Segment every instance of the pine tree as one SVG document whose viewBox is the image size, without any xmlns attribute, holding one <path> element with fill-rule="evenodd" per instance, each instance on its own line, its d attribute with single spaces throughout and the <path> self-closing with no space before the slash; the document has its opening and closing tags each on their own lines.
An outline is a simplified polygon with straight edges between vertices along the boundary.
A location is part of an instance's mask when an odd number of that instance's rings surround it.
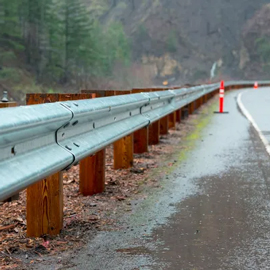
<svg viewBox="0 0 270 270">
<path fill-rule="evenodd" d="M 33 72 L 35 71 L 37 81 L 44 82 L 44 81 L 66 83 L 73 81 L 90 80 L 97 77 L 110 76 L 115 62 L 120 60 L 126 63 L 129 58 L 129 44 L 124 32 L 122 24 L 118 23 L 112 25 L 105 30 L 98 21 L 98 15 L 93 14 L 93 5 L 89 8 L 86 6 L 84 0 L 0 0 L 0 64 L 2 64 L 2 55 L 12 52 L 18 53 L 24 50 L 26 62 Z M 95 0 L 94 4 L 98 9 L 99 14 L 107 8 L 105 0 L 102 2 Z"/>
<path fill-rule="evenodd" d="M 19 17 L 18 12 L 19 14 L 19 6 L 18 1 L 2 0 L 0 0 L 0 41 L 1 47 L 19 50 L 23 49 L 23 47 L 21 41 L 21 35 Z"/>
</svg>

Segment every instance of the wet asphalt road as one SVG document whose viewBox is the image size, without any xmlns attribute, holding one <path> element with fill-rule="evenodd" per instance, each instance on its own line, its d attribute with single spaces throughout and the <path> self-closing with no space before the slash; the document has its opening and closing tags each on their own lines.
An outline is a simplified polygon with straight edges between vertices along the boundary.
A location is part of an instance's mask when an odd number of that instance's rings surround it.
<svg viewBox="0 0 270 270">
<path fill-rule="evenodd" d="M 270 158 L 256 131 L 240 111 L 237 105 L 237 96 L 242 90 L 226 93 L 225 109 L 229 114 L 213 114 L 211 122 L 204 130 L 201 137 L 196 141 L 196 146 L 172 173 L 161 191 L 153 194 L 139 205 L 129 219 L 124 222 L 125 226 L 122 230 L 114 232 L 103 232 L 90 242 L 85 250 L 66 259 L 68 263 L 63 269 L 147 269 L 204 270 L 233 269 L 237 270 L 246 269 L 270 269 Z M 270 100 L 270 88 L 259 89 L 263 95 L 253 89 L 245 91 L 242 97 L 242 102 L 254 117 L 265 134 L 270 134 L 270 107 L 264 108 Z M 47 265 L 44 269 L 50 269 Z"/>
<path fill-rule="evenodd" d="M 159 260 L 167 263 L 166 269 L 270 269 L 270 195 L 269 191 L 270 179 L 270 160 L 263 144 L 255 130 L 239 111 L 236 104 L 236 95 L 240 92 L 232 92 L 226 96 L 226 109 L 230 113 L 226 115 L 219 115 L 215 116 L 210 126 L 205 131 L 203 138 L 204 140 L 189 157 L 190 162 L 193 163 L 193 173 L 188 173 L 190 180 L 199 188 L 199 192 L 178 204 L 176 213 L 170 217 L 167 224 L 153 231 L 154 239 L 163 243 L 163 250 L 159 247 L 156 256 Z M 270 99 L 270 88 L 255 93 L 253 89 L 244 92 L 242 96 L 242 102 L 265 135 L 270 131 L 269 115 L 270 111 L 266 101 Z M 152 269 L 164 269 L 156 267 Z M 191 167 L 187 164 L 186 169 Z"/>
</svg>

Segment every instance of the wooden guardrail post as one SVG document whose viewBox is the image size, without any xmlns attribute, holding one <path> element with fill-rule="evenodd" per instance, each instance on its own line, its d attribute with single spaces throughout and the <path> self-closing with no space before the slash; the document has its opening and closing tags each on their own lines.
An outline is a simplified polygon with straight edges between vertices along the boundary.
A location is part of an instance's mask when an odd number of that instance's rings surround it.
<svg viewBox="0 0 270 270">
<path fill-rule="evenodd" d="M 149 130 L 148 126 L 146 127 L 144 127 L 134 132 L 134 153 L 138 154 L 142 154 L 143 153 L 148 152 L 148 146 L 149 134 Z"/>
<path fill-rule="evenodd" d="M 8 95 L 7 91 L 4 91 L 3 94 L 3 98 L 0 99 L 0 108 L 16 107 L 18 103 L 11 101 L 8 100 Z M 11 197 L 5 200 L 5 202 L 9 202 L 11 201 L 18 200 L 19 198 L 19 194 L 16 194 Z"/>
<path fill-rule="evenodd" d="M 39 237 L 44 234 L 55 235 L 59 234 L 63 226 L 63 181 L 62 172 L 59 172 L 40 181 L 27 188 L 27 237 Z M 40 94 L 27 94 L 26 102 L 28 106 L 29 105 L 45 103 L 58 101 L 58 97 L 54 95 L 50 97 Z"/>
<path fill-rule="evenodd" d="M 105 161 L 106 153 L 106 149 L 102 149 L 93 155 L 88 157 L 80 161 L 79 166 L 79 175 L 80 179 L 79 184 L 80 193 L 84 196 L 90 196 L 95 194 L 102 193 L 105 189 L 105 168 L 106 166 Z M 97 94 L 95 93 L 89 93 L 85 93 L 77 94 L 60 94 L 60 101 L 74 100 L 85 99 L 89 99 L 96 98 Z"/>
<path fill-rule="evenodd" d="M 149 125 L 149 129 L 148 144 L 151 145 L 155 145 L 159 144 L 160 138 L 160 120 L 157 120 L 157 121 Z M 156 89 L 147 89 L 151 92 L 157 91 L 156 90 Z"/>
<path fill-rule="evenodd" d="M 105 161 L 106 153 L 106 149 L 103 149 L 93 155 L 86 158 L 80 161 L 79 166 L 80 164 L 80 193 L 85 196 L 88 196 L 96 194 L 101 193 L 105 190 L 105 169 L 106 163 L 105 165 L 106 159 Z"/>
<path fill-rule="evenodd" d="M 199 105 L 198 99 L 194 101 L 194 111 L 196 111 L 198 109 Z"/>
<path fill-rule="evenodd" d="M 189 114 L 192 114 L 194 111 L 194 102 L 192 102 L 188 105 L 189 107 Z"/>
<path fill-rule="evenodd" d="M 154 145 L 159 144 L 160 130 L 160 121 L 158 121 L 160 120 L 156 121 L 149 126 L 149 142 L 148 140 L 149 145 Z"/>
<path fill-rule="evenodd" d="M 133 134 L 131 134 L 113 143 L 114 145 L 114 169 L 125 169 L 129 168 L 133 166 L 133 154 L 134 150 L 133 145 Z M 102 97 L 106 97 L 110 96 L 119 95 L 131 94 L 131 90 L 122 91 L 108 90 L 81 90 L 82 93 L 95 93 L 97 98 Z"/>
<path fill-rule="evenodd" d="M 207 102 L 207 98 L 206 93 L 202 98 L 203 103 L 206 103 Z"/>
<path fill-rule="evenodd" d="M 119 140 L 114 143 L 114 169 L 127 169 L 133 166 L 133 152 L 134 154 L 133 145 L 133 133 L 127 136 L 126 136 Z"/>
<path fill-rule="evenodd" d="M 202 106 L 201 98 L 201 97 L 197 99 L 197 109 L 200 108 L 201 104 Z"/>
<path fill-rule="evenodd" d="M 160 122 L 160 135 L 167 135 L 169 132 L 169 115 L 168 115 L 164 117 L 159 120 Z M 168 90 L 170 88 L 152 88 L 152 90 L 153 92 L 162 91 Z"/>
<path fill-rule="evenodd" d="M 176 123 L 177 114 L 175 110 L 173 113 L 169 114 L 169 129 L 175 129 Z"/>
<path fill-rule="evenodd" d="M 149 132 L 149 126 L 142 128 L 141 129 L 134 132 L 134 153 L 138 154 L 142 154 L 143 153 L 148 152 L 148 148 Z M 147 92 L 151 92 L 151 89 L 132 89 L 132 92 L 133 94 Z"/>
<path fill-rule="evenodd" d="M 169 117 L 168 115 L 160 119 L 160 134 L 163 135 L 167 135 L 169 131 Z"/>
<path fill-rule="evenodd" d="M 42 180 L 27 188 L 27 235 L 30 237 L 37 237 L 44 234 L 55 235 L 59 234 L 63 226 L 63 172 L 59 172 Z M 93 95 L 87 94 L 27 94 L 27 105 L 46 103 L 61 101 L 85 99 L 94 97 Z M 89 170 L 91 169 L 80 165 L 80 176 L 82 175 L 81 170 L 89 172 L 82 174 L 86 177 L 80 177 L 80 186 L 85 186 L 89 187 L 89 183 L 100 184 L 94 187 L 90 186 L 92 190 L 96 190 L 98 186 L 100 192 L 100 186 L 105 186 L 105 176 L 102 177 L 102 181 L 96 181 L 96 170 Z M 82 164 L 89 159 L 87 157 Z M 105 172 L 105 164 L 104 166 L 104 174 Z"/>
<path fill-rule="evenodd" d="M 114 143 L 114 169 L 127 169 L 133 166 L 133 162 L 134 144 L 134 140 L 133 133 L 127 136 L 126 136 L 119 140 Z M 130 94 L 133 92 L 130 90 L 126 91 L 115 91 L 114 95 L 121 95 Z"/>
<path fill-rule="evenodd" d="M 175 115 L 176 118 L 176 122 L 180 123 L 182 118 L 182 109 L 182 108 L 175 111 L 176 117 Z M 184 87 L 185 86 L 176 86 L 172 87 L 173 90 L 180 89 Z"/>
<path fill-rule="evenodd" d="M 181 122 L 182 116 L 182 108 L 176 111 L 176 120 L 179 124 Z"/>
<path fill-rule="evenodd" d="M 85 196 L 88 196 L 103 192 L 105 189 L 105 174 L 106 158 L 105 160 L 106 154 L 106 149 L 102 149 L 93 155 L 86 158 L 80 161 L 80 193 Z M 103 90 L 81 90 L 82 94 L 94 95 L 93 98 L 96 98 L 108 96 L 113 96 L 115 91 L 111 90 L 107 91 Z"/>
</svg>

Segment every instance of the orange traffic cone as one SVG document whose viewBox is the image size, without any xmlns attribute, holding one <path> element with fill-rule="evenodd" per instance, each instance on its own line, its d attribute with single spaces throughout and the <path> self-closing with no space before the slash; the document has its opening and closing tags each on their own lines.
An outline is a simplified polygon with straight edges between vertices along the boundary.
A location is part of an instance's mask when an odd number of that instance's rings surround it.
<svg viewBox="0 0 270 270">
<path fill-rule="evenodd" d="M 258 82 L 255 82 L 254 85 L 254 89 L 258 89 Z"/>
</svg>

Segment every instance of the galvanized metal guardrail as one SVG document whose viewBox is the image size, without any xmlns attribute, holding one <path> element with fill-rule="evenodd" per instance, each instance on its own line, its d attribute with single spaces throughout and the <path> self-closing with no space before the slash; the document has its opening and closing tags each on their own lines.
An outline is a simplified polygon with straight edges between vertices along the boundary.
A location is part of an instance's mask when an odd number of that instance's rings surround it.
<svg viewBox="0 0 270 270">
<path fill-rule="evenodd" d="M 86 157 L 104 148 L 108 145 L 129 134 L 156 121 L 161 118 L 181 108 L 203 96 L 218 89 L 219 84 L 214 84 L 173 90 L 117 96 L 86 100 L 61 102 L 4 109 L 0 110 L 0 200 L 3 200 L 24 189 L 36 182 L 56 172 L 67 169 Z M 243 86 L 253 85 L 254 82 L 227 82 L 226 86 L 239 85 Z M 267 80 L 258 84 L 270 84 Z"/>
<path fill-rule="evenodd" d="M 54 173 L 65 169 L 77 163 L 82 159 L 96 152 L 117 140 L 149 124 L 197 99 L 201 96 L 211 92 L 217 85 L 206 85 L 188 89 L 172 90 L 159 92 L 135 94 L 88 100 L 61 102 L 4 109 L 0 110 L 0 200 L 3 200 L 43 178 Z"/>
</svg>

